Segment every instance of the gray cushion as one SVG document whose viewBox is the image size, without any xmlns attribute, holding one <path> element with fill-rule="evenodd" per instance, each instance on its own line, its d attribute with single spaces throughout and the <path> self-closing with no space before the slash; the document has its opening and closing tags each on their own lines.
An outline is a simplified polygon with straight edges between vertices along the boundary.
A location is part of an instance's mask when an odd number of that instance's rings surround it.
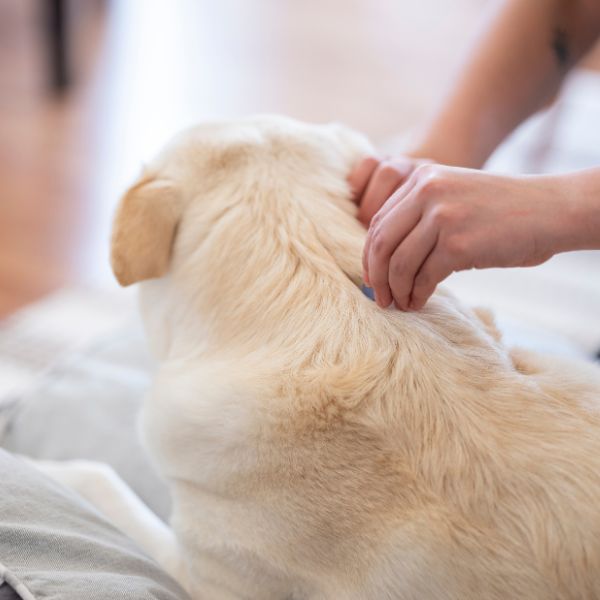
<svg viewBox="0 0 600 600">
<path fill-rule="evenodd" d="M 181 600 L 188 598 L 181 588 L 130 540 L 111 525 L 92 507 L 74 493 L 49 479 L 28 464 L 0 449 L 0 585 L 5 582 L 15 589 L 23 599 L 66 600 L 146 599 Z"/>
<path fill-rule="evenodd" d="M 6 427 L 4 437 L 0 432 L 0 445 L 15 453 L 48 460 L 88 459 L 108 463 L 150 508 L 164 520 L 168 518 L 170 507 L 168 488 L 158 475 L 140 444 L 135 426 L 136 416 L 149 383 L 153 367 L 139 326 L 132 325 L 107 337 L 61 361 L 41 378 L 33 389 L 18 399 L 11 410 L 5 410 Z"/>
<path fill-rule="evenodd" d="M 19 597 L 12 587 L 7 583 L 3 583 L 5 584 L 0 584 L 0 600 L 19 600 Z"/>
</svg>

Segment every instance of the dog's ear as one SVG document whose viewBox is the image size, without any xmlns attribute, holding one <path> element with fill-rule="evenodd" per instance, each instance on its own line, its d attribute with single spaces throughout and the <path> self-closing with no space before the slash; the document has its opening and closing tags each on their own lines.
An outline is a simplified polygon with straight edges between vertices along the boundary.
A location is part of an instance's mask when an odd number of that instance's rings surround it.
<svg viewBox="0 0 600 600">
<path fill-rule="evenodd" d="M 162 276 L 167 271 L 176 230 L 182 211 L 181 195 L 176 185 L 166 179 L 144 178 L 128 190 L 119 203 L 114 219 L 111 244 L 111 264 L 115 277 L 121 285 L 126 286 L 144 280 Z"/>
</svg>

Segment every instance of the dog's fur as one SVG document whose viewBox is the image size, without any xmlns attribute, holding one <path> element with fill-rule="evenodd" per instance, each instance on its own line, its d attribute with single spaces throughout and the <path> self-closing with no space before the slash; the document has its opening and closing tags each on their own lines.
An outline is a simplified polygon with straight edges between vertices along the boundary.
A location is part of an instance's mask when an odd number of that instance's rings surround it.
<svg viewBox="0 0 600 600">
<path fill-rule="evenodd" d="M 310 126 L 274 116 L 200 126 L 176 138 L 123 198 L 115 219 L 111 263 L 121 284 L 140 283 L 141 302 L 148 338 L 161 365 L 141 416 L 145 442 L 170 485 L 174 502 L 172 525 L 177 540 L 172 546 L 162 538 L 151 549 L 185 584 L 194 599 L 428 600 L 433 599 L 600 599 L 600 371 L 591 365 L 561 363 L 504 347 L 488 315 L 474 313 L 440 291 L 416 314 L 380 309 L 360 292 L 361 255 L 365 232 L 356 220 L 346 179 L 354 163 L 373 151 L 364 138 L 338 125 Z"/>
</svg>

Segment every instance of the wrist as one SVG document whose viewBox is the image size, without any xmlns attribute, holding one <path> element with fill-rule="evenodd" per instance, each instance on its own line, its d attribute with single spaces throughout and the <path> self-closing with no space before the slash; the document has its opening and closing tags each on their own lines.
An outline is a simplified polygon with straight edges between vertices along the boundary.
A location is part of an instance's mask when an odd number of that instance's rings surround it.
<svg viewBox="0 0 600 600">
<path fill-rule="evenodd" d="M 600 249 L 600 169 L 592 169 L 563 175 L 547 177 L 548 190 L 555 196 L 556 202 L 548 206 L 548 210 L 554 210 L 554 246 L 555 252 L 563 252 L 590 249 Z"/>
<path fill-rule="evenodd" d="M 569 206 L 570 217 L 570 245 L 572 250 L 600 249 L 600 168 L 594 168 L 578 172 L 565 176 L 565 203 Z"/>
</svg>

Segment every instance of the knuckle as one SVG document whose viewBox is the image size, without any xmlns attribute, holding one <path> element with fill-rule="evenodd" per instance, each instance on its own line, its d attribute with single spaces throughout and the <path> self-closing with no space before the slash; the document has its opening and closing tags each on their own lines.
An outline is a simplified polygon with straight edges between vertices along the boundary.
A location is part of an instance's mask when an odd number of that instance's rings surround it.
<svg viewBox="0 0 600 600">
<path fill-rule="evenodd" d="M 419 188 L 421 192 L 427 195 L 438 192 L 443 187 L 445 183 L 443 168 L 435 164 L 424 164 L 417 167 L 416 172 L 418 179 Z"/>
<path fill-rule="evenodd" d="M 355 175 L 365 172 L 368 174 L 368 178 L 370 179 L 376 171 L 380 163 L 378 159 L 372 156 L 367 156 L 358 162 L 354 169 L 352 174 Z"/>
<path fill-rule="evenodd" d="M 441 226 L 446 225 L 452 221 L 454 216 L 452 208 L 448 204 L 442 203 L 437 203 L 430 208 L 429 214 L 430 218 L 434 225 Z"/>
<path fill-rule="evenodd" d="M 415 169 L 415 174 L 420 180 L 429 178 L 434 177 L 438 174 L 440 169 L 439 165 L 431 163 L 425 163 L 423 164 L 419 164 Z"/>
<path fill-rule="evenodd" d="M 406 274 L 407 267 L 406 260 L 403 258 L 398 257 L 393 260 L 390 265 L 390 275 L 394 277 L 395 279 L 399 279 L 403 278 Z"/>
<path fill-rule="evenodd" d="M 372 218 L 370 223 L 370 227 L 372 231 L 375 231 L 377 228 L 382 219 L 382 216 L 380 212 L 377 212 Z"/>
<path fill-rule="evenodd" d="M 392 181 L 398 178 L 399 174 L 394 164 L 390 161 L 381 161 L 379 168 L 379 176 L 381 180 L 386 181 Z"/>
<path fill-rule="evenodd" d="M 379 165 L 380 161 L 376 156 L 368 155 L 364 157 L 360 163 L 361 166 L 368 167 L 370 171 L 372 171 L 376 169 Z"/>
<path fill-rule="evenodd" d="M 462 236 L 454 235 L 448 237 L 445 241 L 443 245 L 446 253 L 451 257 L 456 258 L 462 258 L 466 256 L 468 251 L 468 243 Z"/>
<path fill-rule="evenodd" d="M 438 193 L 442 187 L 443 183 L 440 176 L 436 174 L 432 174 L 428 176 L 423 178 L 420 183 L 420 192 L 427 196 L 431 196 Z"/>
<path fill-rule="evenodd" d="M 372 254 L 377 258 L 384 257 L 387 253 L 387 242 L 386 237 L 380 227 L 374 231 L 371 244 Z"/>
</svg>

